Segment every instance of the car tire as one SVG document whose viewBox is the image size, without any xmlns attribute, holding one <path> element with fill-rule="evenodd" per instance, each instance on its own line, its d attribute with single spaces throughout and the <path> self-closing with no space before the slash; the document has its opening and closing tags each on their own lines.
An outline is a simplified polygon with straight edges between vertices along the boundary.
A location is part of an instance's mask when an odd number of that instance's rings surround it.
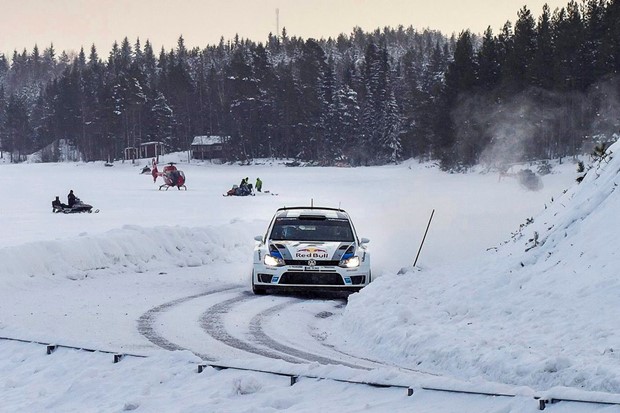
<svg viewBox="0 0 620 413">
<path fill-rule="evenodd" d="M 255 295 L 265 295 L 266 293 L 266 291 L 264 287 L 260 287 L 256 286 L 253 284 L 252 286 L 252 290 Z"/>
</svg>

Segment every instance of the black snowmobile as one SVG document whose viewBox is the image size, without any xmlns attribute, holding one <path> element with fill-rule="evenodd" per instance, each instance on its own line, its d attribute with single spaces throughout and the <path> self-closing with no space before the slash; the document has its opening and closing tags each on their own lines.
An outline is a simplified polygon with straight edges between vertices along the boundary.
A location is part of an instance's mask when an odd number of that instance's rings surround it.
<svg viewBox="0 0 620 413">
<path fill-rule="evenodd" d="M 84 203 L 78 198 L 76 198 L 74 205 L 70 207 L 66 204 L 54 205 L 53 203 L 53 211 L 51 212 L 58 213 L 62 213 L 66 214 L 73 213 L 91 213 L 93 212 L 98 213 L 99 209 L 92 210 L 94 209 L 91 205 Z"/>
</svg>

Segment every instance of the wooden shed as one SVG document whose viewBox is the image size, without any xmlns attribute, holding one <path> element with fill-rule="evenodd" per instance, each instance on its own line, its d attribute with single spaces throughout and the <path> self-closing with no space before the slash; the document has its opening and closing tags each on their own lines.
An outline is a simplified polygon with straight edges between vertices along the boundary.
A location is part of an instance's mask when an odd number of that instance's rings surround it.
<svg viewBox="0 0 620 413">
<path fill-rule="evenodd" d="M 229 137 L 224 136 L 206 135 L 204 136 L 198 136 L 194 137 L 191 147 L 192 157 L 194 159 L 215 159 L 222 158 L 225 144 Z"/>
</svg>

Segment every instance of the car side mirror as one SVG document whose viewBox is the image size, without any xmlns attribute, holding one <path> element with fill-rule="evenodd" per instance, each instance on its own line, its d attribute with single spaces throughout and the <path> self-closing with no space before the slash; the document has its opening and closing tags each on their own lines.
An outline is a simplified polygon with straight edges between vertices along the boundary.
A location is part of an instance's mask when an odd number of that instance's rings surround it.
<svg viewBox="0 0 620 413">
<path fill-rule="evenodd" d="M 261 242 L 263 241 L 263 237 L 262 235 L 258 235 L 254 237 L 255 242 L 256 241 Z"/>
<path fill-rule="evenodd" d="M 371 241 L 367 238 L 362 238 L 361 237 L 360 242 L 361 245 L 369 243 Z"/>
</svg>

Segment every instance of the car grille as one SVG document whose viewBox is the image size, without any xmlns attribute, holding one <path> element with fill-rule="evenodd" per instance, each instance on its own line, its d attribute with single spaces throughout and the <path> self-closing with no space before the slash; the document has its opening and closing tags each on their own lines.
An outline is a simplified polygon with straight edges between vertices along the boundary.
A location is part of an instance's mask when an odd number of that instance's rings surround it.
<svg viewBox="0 0 620 413">
<path fill-rule="evenodd" d="M 282 275 L 279 283 L 282 284 L 316 285 L 344 285 L 342 278 L 339 274 L 335 273 L 302 272 L 287 272 Z"/>
<path fill-rule="evenodd" d="M 327 261 L 315 261 L 315 266 L 338 266 L 340 262 L 337 260 L 331 260 Z M 287 265 L 291 265 L 308 266 L 308 260 L 285 260 L 285 264 Z"/>
</svg>

